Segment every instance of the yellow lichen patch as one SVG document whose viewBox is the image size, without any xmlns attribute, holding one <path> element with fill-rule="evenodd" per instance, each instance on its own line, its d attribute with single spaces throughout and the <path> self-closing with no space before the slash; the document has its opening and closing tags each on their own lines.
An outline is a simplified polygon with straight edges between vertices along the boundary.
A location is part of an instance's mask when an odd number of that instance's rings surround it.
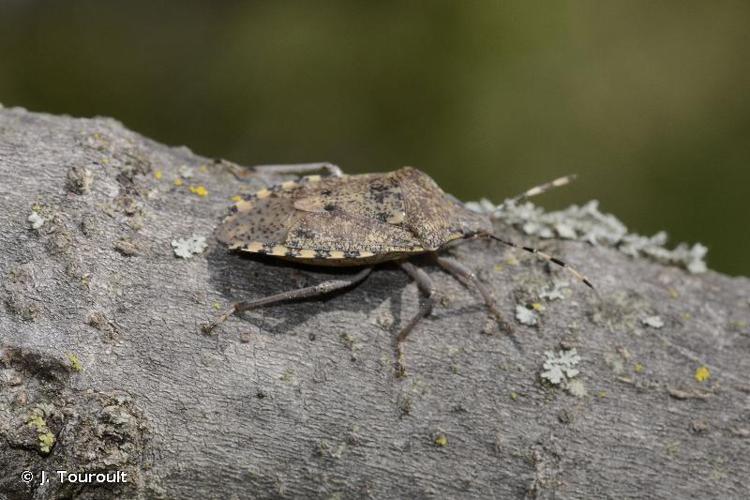
<svg viewBox="0 0 750 500">
<path fill-rule="evenodd" d="M 44 417 L 44 410 L 38 407 L 32 411 L 32 412 L 27 420 L 27 425 L 34 428 L 37 432 L 37 436 L 39 443 L 39 448 L 42 453 L 49 453 L 56 440 L 54 435 L 50 430 Z"/>
<path fill-rule="evenodd" d="M 45 420 L 42 416 L 35 412 L 28 420 L 26 424 L 38 430 L 44 429 L 47 425 Z"/>
<path fill-rule="evenodd" d="M 434 441 L 435 445 L 440 446 L 438 447 L 443 447 L 447 446 L 448 442 L 447 436 L 441 433 L 436 436 Z"/>
<path fill-rule="evenodd" d="M 180 178 L 178 178 L 174 180 L 174 185 L 178 187 L 181 187 L 184 183 L 184 181 Z"/>
<path fill-rule="evenodd" d="M 209 194 L 208 193 L 207 189 L 202 185 L 191 185 L 189 188 L 190 192 L 195 194 L 199 196 L 200 197 L 205 197 Z"/>
<path fill-rule="evenodd" d="M 269 197 L 271 195 L 271 191 L 268 189 L 263 189 L 254 194 L 259 199 L 261 199 Z"/>
<path fill-rule="evenodd" d="M 542 311 L 545 309 L 542 303 L 534 303 L 531 305 L 534 310 L 538 311 Z"/>
<path fill-rule="evenodd" d="M 203 164 L 199 166 L 199 172 L 203 173 L 207 173 L 208 172 L 208 168 L 207 165 Z"/>
<path fill-rule="evenodd" d="M 51 449 L 55 442 L 55 435 L 48 431 L 38 435 L 38 438 L 40 446 L 40 450 L 44 453 L 50 453 Z"/>
<path fill-rule="evenodd" d="M 239 195 L 235 195 L 231 197 L 230 200 L 236 203 L 242 200 L 242 197 Z"/>
<path fill-rule="evenodd" d="M 641 363 L 639 362 L 635 364 L 633 370 L 637 373 L 643 373 L 645 370 L 645 366 Z"/>
<path fill-rule="evenodd" d="M 503 271 L 504 267 L 503 265 L 498 263 L 499 264 L 495 264 L 494 269 L 497 272 Z"/>
<path fill-rule="evenodd" d="M 75 371 L 80 373 L 83 369 L 83 367 L 77 355 L 72 353 L 68 353 L 67 356 L 70 363 L 71 368 Z"/>
<path fill-rule="evenodd" d="M 710 372 L 709 368 L 705 366 L 700 366 L 700 367 L 696 369 L 694 376 L 695 380 L 699 382 L 703 382 L 709 379 L 711 375 Z"/>
<path fill-rule="evenodd" d="M 164 173 L 160 170 L 156 170 L 155 172 L 154 170 L 154 177 L 156 180 L 160 180 L 162 178 L 163 174 Z"/>
</svg>

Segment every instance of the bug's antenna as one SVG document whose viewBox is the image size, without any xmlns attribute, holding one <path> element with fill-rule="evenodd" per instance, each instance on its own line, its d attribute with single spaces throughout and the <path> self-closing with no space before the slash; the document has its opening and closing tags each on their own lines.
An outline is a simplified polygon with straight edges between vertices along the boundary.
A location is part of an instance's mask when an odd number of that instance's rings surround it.
<svg viewBox="0 0 750 500">
<path fill-rule="evenodd" d="M 528 252 L 539 256 L 544 259 L 567 269 L 581 281 L 586 285 L 592 289 L 594 289 L 593 284 L 588 279 L 588 278 L 578 271 L 561 260 L 532 247 L 522 246 L 511 241 L 500 238 L 492 234 L 487 234 L 486 236 L 510 247 L 519 248 Z"/>
<path fill-rule="evenodd" d="M 539 195 L 555 188 L 564 186 L 572 182 L 576 178 L 575 174 L 558 178 L 546 183 L 532 187 L 521 194 L 512 198 L 506 200 L 498 207 L 501 208 L 508 204 L 513 204 L 515 205 L 531 197 Z"/>
</svg>

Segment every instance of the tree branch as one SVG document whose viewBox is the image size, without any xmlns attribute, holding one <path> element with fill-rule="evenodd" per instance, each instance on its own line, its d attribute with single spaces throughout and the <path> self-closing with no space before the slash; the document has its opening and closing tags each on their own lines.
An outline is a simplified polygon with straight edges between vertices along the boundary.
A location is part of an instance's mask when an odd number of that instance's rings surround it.
<svg viewBox="0 0 750 500">
<path fill-rule="evenodd" d="M 432 316 L 421 322 L 404 344 L 406 378 L 393 377 L 393 335 L 419 309 L 417 286 L 395 266 L 382 266 L 358 287 L 324 301 L 289 303 L 231 318 L 210 337 L 199 328 L 229 304 L 324 281 L 330 272 L 229 253 L 210 237 L 234 196 L 278 179 L 241 174 L 238 166 L 193 155 L 187 148 L 169 148 L 139 136 L 111 119 L 72 119 L 3 108 L 0 112 L 0 289 L 0 498 L 111 498 L 428 497 L 647 498 L 748 497 L 750 414 L 750 281 L 709 272 L 699 275 L 579 241 L 527 240 L 585 272 L 597 285 L 598 295 L 575 282 L 565 272 L 491 242 L 469 241 L 447 252 L 472 269 L 497 300 L 500 311 L 513 320 L 518 346 L 490 320 L 481 298 L 429 263 L 424 265 L 438 292 Z M 82 473 L 122 471 L 128 483 L 98 485 L 61 482 L 57 476 L 39 485 L 39 474 L 60 469 Z M 187 259 L 175 256 L 172 241 L 204 236 L 209 248 Z M 497 233 L 522 242 L 527 236 L 498 220 Z M 29 485 L 20 481 L 24 469 L 37 475 Z"/>
</svg>

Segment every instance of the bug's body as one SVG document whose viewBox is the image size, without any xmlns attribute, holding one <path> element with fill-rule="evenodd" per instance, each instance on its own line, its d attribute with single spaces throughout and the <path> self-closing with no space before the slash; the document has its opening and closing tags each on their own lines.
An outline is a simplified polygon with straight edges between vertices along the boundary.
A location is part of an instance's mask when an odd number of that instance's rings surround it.
<svg viewBox="0 0 750 500">
<path fill-rule="evenodd" d="M 451 241 L 479 234 L 491 233 L 491 223 L 485 216 L 471 211 L 445 194 L 429 176 L 414 168 L 405 167 L 390 173 L 321 178 L 317 176 L 304 177 L 297 181 L 290 181 L 245 197 L 236 204 L 217 232 L 217 238 L 231 249 L 274 256 L 309 264 L 325 266 L 360 266 L 401 259 L 417 254 L 436 251 Z"/>
<path fill-rule="evenodd" d="M 413 255 L 431 253 L 436 263 L 461 282 L 478 290 L 490 311 L 507 332 L 512 328 L 502 317 L 491 294 L 470 270 L 455 260 L 438 255 L 438 251 L 453 241 L 474 237 L 491 238 L 513 247 L 518 245 L 493 234 L 492 224 L 488 217 L 469 210 L 442 190 L 429 176 L 414 168 L 406 167 L 387 173 L 344 176 L 338 167 L 328 164 L 256 167 L 255 172 L 285 173 L 327 169 L 331 177 L 310 176 L 282 183 L 243 197 L 234 206 L 216 232 L 217 239 L 232 249 L 318 266 L 356 266 L 363 268 L 351 277 L 332 279 L 313 286 L 288 291 L 246 302 L 237 303 L 204 329 L 208 332 L 235 313 L 290 300 L 316 297 L 356 285 L 367 277 L 373 265 L 394 260 L 416 282 L 425 299 L 418 312 L 401 330 L 396 338 L 397 372 L 403 374 L 401 344 L 420 319 L 431 313 L 433 289 L 429 275 L 407 260 Z M 514 201 L 539 194 L 550 188 L 566 184 L 571 178 L 565 177 L 527 191 Z M 567 267 L 562 261 L 529 247 L 520 247 L 560 266 Z M 591 286 L 585 277 L 571 269 L 584 283 Z"/>
</svg>

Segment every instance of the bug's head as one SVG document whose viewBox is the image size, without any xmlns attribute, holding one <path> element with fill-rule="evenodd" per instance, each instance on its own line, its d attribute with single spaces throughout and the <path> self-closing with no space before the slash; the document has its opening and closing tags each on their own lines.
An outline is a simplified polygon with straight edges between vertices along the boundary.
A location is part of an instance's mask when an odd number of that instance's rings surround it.
<svg viewBox="0 0 750 500">
<path fill-rule="evenodd" d="M 454 205 L 453 210 L 452 217 L 456 231 L 460 233 L 464 239 L 479 237 L 488 237 L 495 232 L 491 219 L 488 215 L 476 212 L 467 208 L 463 203 L 459 201 L 451 195 L 447 195 Z"/>
</svg>

